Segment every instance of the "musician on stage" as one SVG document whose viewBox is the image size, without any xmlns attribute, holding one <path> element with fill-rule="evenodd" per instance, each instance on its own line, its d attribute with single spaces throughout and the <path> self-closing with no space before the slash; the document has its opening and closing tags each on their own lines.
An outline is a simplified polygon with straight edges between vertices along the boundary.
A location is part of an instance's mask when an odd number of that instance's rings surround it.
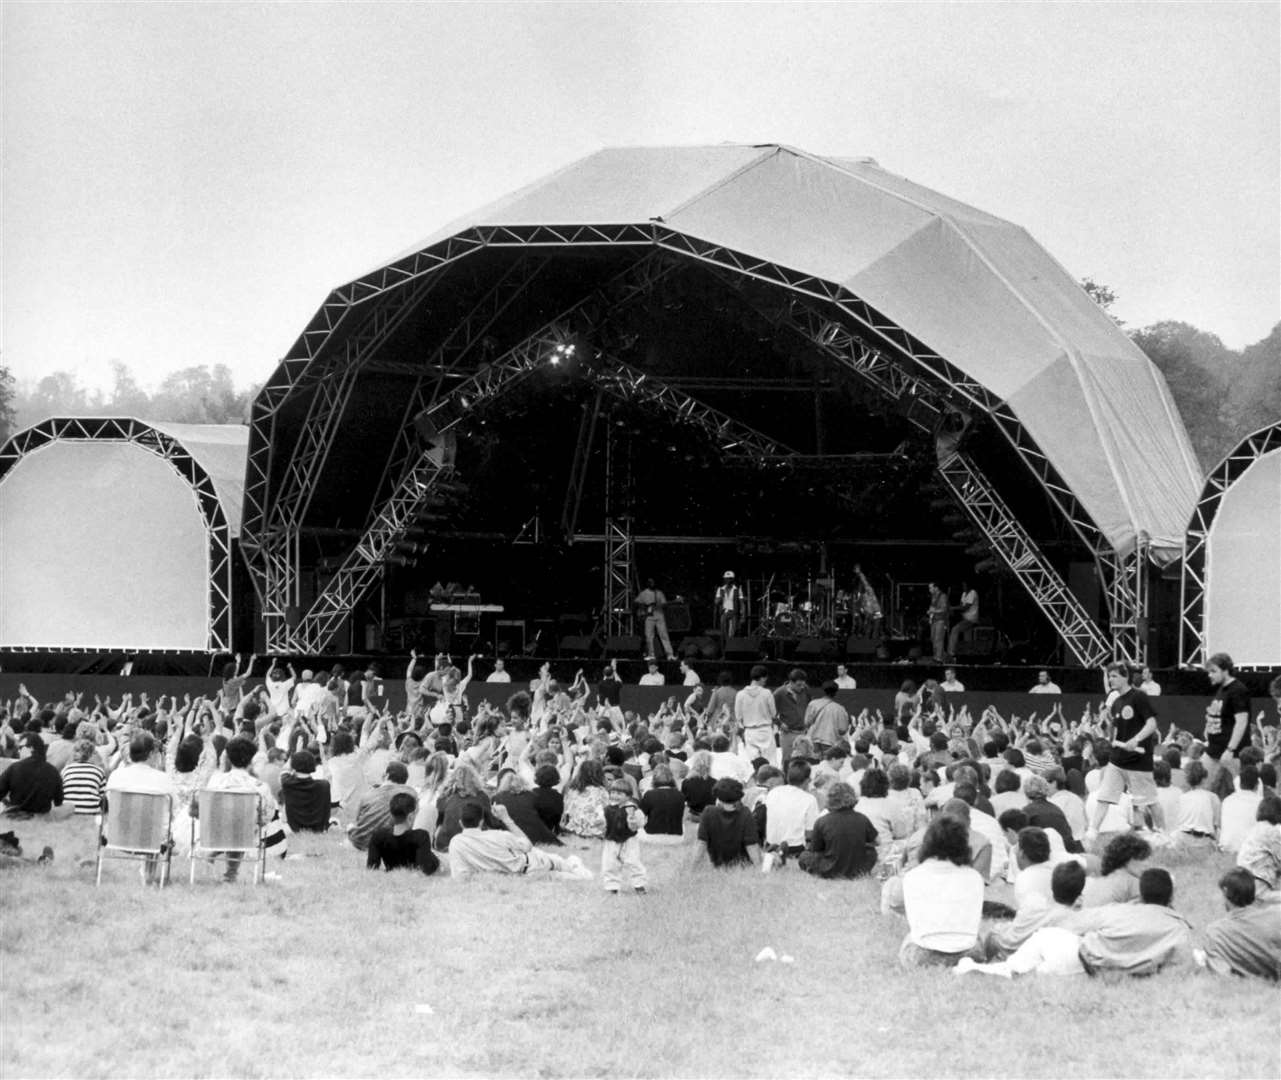
<svg viewBox="0 0 1281 1080">
<path fill-rule="evenodd" d="M 853 607 L 853 613 L 862 636 L 871 639 L 879 637 L 883 614 L 880 603 L 872 586 L 862 571 L 860 565 L 856 564 L 853 568 L 857 584 Z"/>
<path fill-rule="evenodd" d="M 979 595 L 968 583 L 962 582 L 960 604 L 952 606 L 951 611 L 960 613 L 960 617 L 952 626 L 949 637 L 948 655 L 955 660 L 959 640 L 962 634 L 969 634 L 977 624 L 979 616 Z"/>
<path fill-rule="evenodd" d="M 734 571 L 725 571 L 722 584 L 717 588 L 714 601 L 716 616 L 724 641 L 736 636 L 744 602 L 742 593 L 735 581 Z"/>
<path fill-rule="evenodd" d="M 928 610 L 929 631 L 933 654 L 932 658 L 935 662 L 943 663 L 947 660 L 944 652 L 948 630 L 948 622 L 949 606 L 947 593 L 937 583 L 929 583 L 930 602 Z"/>
<path fill-rule="evenodd" d="M 663 592 L 656 588 L 654 579 L 650 578 L 646 582 L 646 588 L 637 595 L 635 602 L 638 613 L 644 617 L 644 624 L 646 644 L 646 658 L 656 658 L 655 637 L 656 633 L 661 642 L 668 660 L 676 659 L 669 637 L 664 611 L 667 601 Z"/>
</svg>

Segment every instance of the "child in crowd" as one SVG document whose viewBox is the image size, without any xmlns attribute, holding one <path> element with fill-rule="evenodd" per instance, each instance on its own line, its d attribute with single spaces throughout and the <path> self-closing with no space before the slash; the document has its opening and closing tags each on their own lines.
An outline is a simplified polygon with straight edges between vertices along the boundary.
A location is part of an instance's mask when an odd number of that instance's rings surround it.
<svg viewBox="0 0 1281 1080">
<path fill-rule="evenodd" d="M 640 841 L 638 835 L 646 820 L 633 800 L 632 786 L 624 779 L 615 779 L 608 786 L 608 803 L 605 809 L 605 835 L 601 858 L 601 872 L 606 892 L 618 895 L 623 875 L 627 876 L 635 892 L 642 895 L 646 892 L 647 874 L 640 857 Z"/>
</svg>

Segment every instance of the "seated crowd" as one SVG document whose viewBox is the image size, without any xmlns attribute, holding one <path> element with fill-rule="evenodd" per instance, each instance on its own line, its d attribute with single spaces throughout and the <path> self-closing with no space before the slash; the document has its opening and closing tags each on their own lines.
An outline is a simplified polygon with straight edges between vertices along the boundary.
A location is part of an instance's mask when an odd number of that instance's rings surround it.
<svg viewBox="0 0 1281 1080">
<path fill-rule="evenodd" d="M 573 851 L 600 841 L 600 879 L 607 893 L 648 890 L 645 849 L 686 844 L 691 867 L 786 869 L 824 879 L 879 878 L 882 914 L 907 920 L 899 962 L 1001 976 L 1152 972 L 1184 966 L 1281 980 L 1281 802 L 1276 789 L 1281 750 L 1277 727 L 1234 714 L 1227 737 L 1199 739 L 1171 727 L 1162 739 L 1150 701 L 1125 665 L 1109 666 L 1110 696 L 1099 712 L 1068 720 L 1056 704 L 1045 717 L 1006 718 L 990 707 L 978 718 L 902 692 L 893 715 L 847 713 L 831 680 L 813 697 L 800 668 L 772 691 L 763 666 L 741 690 L 723 673 L 713 691 L 670 700 L 648 718 L 622 710 L 613 666 L 593 689 L 581 675 L 563 687 L 544 669 L 500 711 L 482 700 L 472 712 L 465 696 L 476 658 L 462 672 L 442 656 L 430 670 L 414 654 L 405 675 L 406 708 L 393 716 L 377 671 L 316 674 L 275 663 L 263 684 L 247 690 L 253 665 L 229 664 L 214 698 L 132 697 L 86 705 L 80 695 L 42 706 L 23 688 L 0 719 L 0 795 L 10 820 L 41 813 L 85 818 L 110 812 L 112 792 L 153 792 L 173 795 L 172 848 L 181 855 L 199 832 L 196 796 L 205 789 L 257 793 L 262 838 L 273 857 L 357 851 L 368 868 L 468 877 L 491 872 L 586 881 L 596 876 Z M 1194 865 L 1212 851 L 1227 852 L 1236 864 L 1217 881 L 1226 914 L 1198 931 L 1179 913 L 1170 872 L 1149 862 L 1165 850 Z M 4 834 L 1 865 L 29 865 L 12 834 Z M 308 841 L 331 830 L 342 835 L 341 847 Z M 225 879 L 236 880 L 240 858 L 226 857 Z"/>
</svg>

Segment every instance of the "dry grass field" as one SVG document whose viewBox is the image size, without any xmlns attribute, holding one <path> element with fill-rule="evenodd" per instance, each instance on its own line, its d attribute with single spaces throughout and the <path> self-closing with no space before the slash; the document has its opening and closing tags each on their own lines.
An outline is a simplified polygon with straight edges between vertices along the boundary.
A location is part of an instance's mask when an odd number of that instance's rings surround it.
<svg viewBox="0 0 1281 1080">
<path fill-rule="evenodd" d="M 322 856 L 273 865 L 282 878 L 258 888 L 207 878 L 188 888 L 185 861 L 175 860 L 178 881 L 163 892 L 141 888 L 135 863 L 109 863 L 101 889 L 76 861 L 94 850 L 88 822 L 12 824 L 31 854 L 50 842 L 58 852 L 53 867 L 8 871 L 0 904 L 2 1077 L 620 1076 L 731 1077 L 745 1076 L 1256 1077 L 1281 1075 L 1281 991 L 1242 980 L 1161 977 L 1124 983 L 1049 979 L 1018 982 L 896 969 L 894 958 L 904 925 L 878 915 L 875 883 L 823 883 L 789 871 L 776 875 L 688 871 L 689 848 L 646 848 L 651 893 L 608 898 L 596 882 L 425 879 L 411 873 L 366 873 L 360 855 L 326 839 Z M 1208 866 L 1175 865 L 1176 905 L 1199 926 L 1219 914 L 1213 882 L 1227 860 Z M 766 944 L 795 962 L 753 962 Z"/>
</svg>

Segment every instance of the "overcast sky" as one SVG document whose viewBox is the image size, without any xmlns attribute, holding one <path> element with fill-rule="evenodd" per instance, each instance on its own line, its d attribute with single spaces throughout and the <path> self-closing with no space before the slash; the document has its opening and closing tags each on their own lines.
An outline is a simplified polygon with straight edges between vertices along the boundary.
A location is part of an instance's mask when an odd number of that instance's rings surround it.
<svg viewBox="0 0 1281 1080">
<path fill-rule="evenodd" d="M 63 367 L 101 385 L 114 358 L 130 364 L 148 384 L 182 365 L 228 363 L 242 385 L 264 379 L 332 287 L 365 272 L 466 211 L 603 146 L 782 141 L 822 155 L 875 157 L 883 167 L 1023 225 L 1073 274 L 1107 282 L 1122 298 L 1114 311 L 1134 326 L 1176 317 L 1218 334 L 1233 348 L 1261 339 L 1280 317 L 1281 5 L 1271 3 L 797 4 L 30 4 L 0 3 L 3 57 L 2 360 L 23 381 Z"/>
</svg>

